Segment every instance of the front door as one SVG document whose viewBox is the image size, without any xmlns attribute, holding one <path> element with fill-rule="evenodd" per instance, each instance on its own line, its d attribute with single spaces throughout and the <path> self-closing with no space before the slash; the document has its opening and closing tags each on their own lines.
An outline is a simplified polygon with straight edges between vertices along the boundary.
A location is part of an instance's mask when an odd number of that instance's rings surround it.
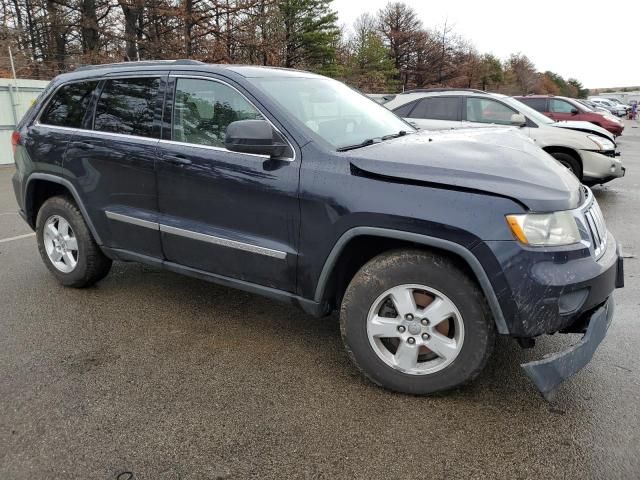
<svg viewBox="0 0 640 480">
<path fill-rule="evenodd" d="M 243 94 L 220 78 L 171 75 L 169 82 L 164 122 L 167 127 L 160 144 L 157 171 L 162 246 L 167 261 L 218 275 L 291 292 L 295 292 L 295 278 L 299 229 L 298 186 L 300 160 L 291 149 L 290 159 L 272 160 L 265 156 L 230 152 L 223 146 L 227 125 L 236 120 L 267 118 Z"/>
<path fill-rule="evenodd" d="M 549 101 L 549 116 L 553 119 L 557 121 L 570 120 L 574 119 L 576 107 L 570 103 L 564 100 L 560 99 L 551 98 Z"/>
</svg>

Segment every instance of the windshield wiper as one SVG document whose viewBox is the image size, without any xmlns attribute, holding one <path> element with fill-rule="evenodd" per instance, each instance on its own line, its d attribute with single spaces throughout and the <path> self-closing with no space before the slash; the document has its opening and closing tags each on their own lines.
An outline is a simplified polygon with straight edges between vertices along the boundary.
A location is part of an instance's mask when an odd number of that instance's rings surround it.
<svg viewBox="0 0 640 480">
<path fill-rule="evenodd" d="M 385 135 L 385 136 L 367 139 L 362 142 L 358 144 L 337 148 L 337 152 L 342 152 L 354 149 L 360 148 L 391 139 L 400 137 L 405 135 L 408 133 L 404 130 L 402 130 L 397 133 Z"/>
<path fill-rule="evenodd" d="M 337 150 L 338 152 L 342 152 L 367 146 L 371 145 L 375 143 L 379 143 L 383 140 L 379 137 L 377 138 L 373 138 L 365 140 L 361 143 L 353 145 L 338 148 Z"/>
</svg>

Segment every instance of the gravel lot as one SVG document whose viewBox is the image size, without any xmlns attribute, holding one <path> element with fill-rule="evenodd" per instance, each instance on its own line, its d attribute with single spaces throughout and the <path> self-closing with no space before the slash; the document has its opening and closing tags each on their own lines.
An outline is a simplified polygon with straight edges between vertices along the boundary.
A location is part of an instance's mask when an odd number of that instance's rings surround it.
<svg viewBox="0 0 640 480">
<path fill-rule="evenodd" d="M 624 246 L 627 287 L 616 292 L 617 313 L 609 334 L 588 367 L 564 385 L 550 404 L 540 397 L 521 372 L 518 364 L 565 347 L 578 337 L 557 336 L 543 339 L 533 351 L 523 351 L 512 341 L 501 339 L 484 374 L 471 386 L 443 396 L 423 398 L 390 393 L 369 384 L 353 370 L 342 348 L 336 318 L 316 320 L 293 308 L 251 295 L 134 264 L 115 263 L 110 275 L 95 288 L 77 291 L 59 286 L 40 261 L 34 236 L 5 241 L 31 232 L 18 216 L 10 180 L 13 168 L 0 168 L 0 479 L 86 479 L 341 478 L 564 478 L 623 479 L 640 478 L 640 320 L 640 129 L 629 125 L 619 142 L 627 168 L 627 177 L 595 189 L 611 231 Z"/>
</svg>

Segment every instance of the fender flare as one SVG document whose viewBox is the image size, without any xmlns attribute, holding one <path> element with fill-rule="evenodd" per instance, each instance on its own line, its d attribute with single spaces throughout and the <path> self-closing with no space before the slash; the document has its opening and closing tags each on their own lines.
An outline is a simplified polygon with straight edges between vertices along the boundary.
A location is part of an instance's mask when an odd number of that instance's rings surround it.
<svg viewBox="0 0 640 480">
<path fill-rule="evenodd" d="M 484 269 L 479 261 L 471 251 L 463 246 L 451 241 L 426 235 L 377 227 L 368 227 L 363 226 L 352 228 L 344 233 L 334 245 L 323 266 L 316 288 L 314 298 L 315 302 L 321 302 L 326 288 L 329 277 L 341 252 L 349 241 L 358 236 L 367 235 L 408 241 L 426 246 L 438 248 L 455 254 L 461 257 L 471 269 L 480 285 L 493 315 L 497 330 L 501 334 L 508 334 L 509 330 L 500 305 L 491 283 Z"/>
<path fill-rule="evenodd" d="M 45 173 L 36 172 L 29 175 L 25 185 L 23 204 L 26 207 L 31 204 L 27 202 L 30 192 L 30 183 L 34 180 L 42 180 L 58 184 L 64 186 L 70 193 L 81 212 L 83 218 L 95 240 L 99 246 L 103 245 L 99 235 L 95 228 L 87 211 L 76 189 L 70 181 L 56 175 Z M 32 213 L 24 211 L 26 215 Z"/>
</svg>

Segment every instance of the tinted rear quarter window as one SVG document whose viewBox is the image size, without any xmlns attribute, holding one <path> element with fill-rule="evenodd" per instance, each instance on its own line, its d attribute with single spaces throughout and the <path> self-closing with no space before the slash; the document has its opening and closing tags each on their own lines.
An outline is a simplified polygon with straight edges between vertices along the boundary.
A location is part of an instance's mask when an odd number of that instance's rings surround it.
<svg viewBox="0 0 640 480">
<path fill-rule="evenodd" d="M 415 100 L 392 110 L 398 116 L 403 117 L 407 117 L 413 108 L 418 102 L 418 100 Z"/>
<path fill-rule="evenodd" d="M 518 98 L 518 100 L 524 103 L 534 109 L 540 112 L 546 112 L 546 98 Z"/>
<path fill-rule="evenodd" d="M 80 128 L 85 114 L 91 98 L 91 95 L 98 83 L 96 80 L 89 82 L 80 82 L 64 85 L 58 89 L 49 103 L 40 119 L 40 123 L 49 125 L 60 126 L 75 128 Z"/>
<path fill-rule="evenodd" d="M 460 98 L 454 97 L 435 97 L 433 98 L 423 98 L 420 102 L 413 110 L 410 115 L 410 118 L 423 119 L 448 120 L 455 121 L 459 119 L 459 112 Z"/>
<path fill-rule="evenodd" d="M 119 79 L 107 80 L 103 88 L 96 106 L 94 125 L 94 130 L 146 137 L 153 137 L 153 124 L 156 101 L 160 82 L 160 78 L 129 78 L 127 79 Z"/>
</svg>

